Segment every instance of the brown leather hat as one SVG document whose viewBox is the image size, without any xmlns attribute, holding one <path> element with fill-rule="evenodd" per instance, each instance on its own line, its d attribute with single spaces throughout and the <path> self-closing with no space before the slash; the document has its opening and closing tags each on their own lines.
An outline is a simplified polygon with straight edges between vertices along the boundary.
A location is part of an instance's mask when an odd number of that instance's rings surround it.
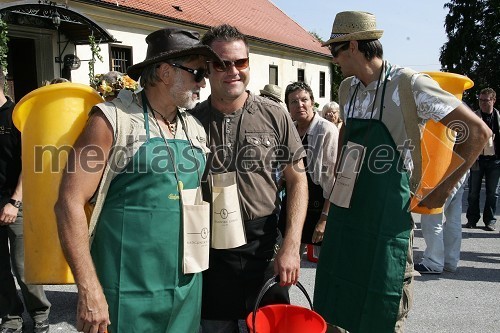
<svg viewBox="0 0 500 333">
<path fill-rule="evenodd" d="M 217 60 L 223 63 L 222 60 L 209 46 L 201 44 L 198 32 L 179 28 L 170 27 L 153 32 L 146 37 L 146 42 L 148 45 L 146 59 L 142 62 L 133 65 L 127 69 L 127 73 L 133 80 L 138 80 L 144 68 L 151 64 L 161 62 L 167 59 L 175 58 L 190 55 L 202 55 L 208 58 Z"/>
</svg>

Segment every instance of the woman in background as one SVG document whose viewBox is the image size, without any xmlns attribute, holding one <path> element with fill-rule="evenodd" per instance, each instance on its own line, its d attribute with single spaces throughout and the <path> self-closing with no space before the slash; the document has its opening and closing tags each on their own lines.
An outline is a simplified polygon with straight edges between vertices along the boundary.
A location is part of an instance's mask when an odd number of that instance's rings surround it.
<svg viewBox="0 0 500 333">
<path fill-rule="evenodd" d="M 322 114 L 324 118 L 331 122 L 335 124 L 339 131 L 342 125 L 342 121 L 339 114 L 339 107 L 338 103 L 334 102 L 330 102 L 326 104 L 325 104 L 322 110 Z"/>
<path fill-rule="evenodd" d="M 321 117 L 313 110 L 314 104 L 314 97 L 311 88 L 305 82 L 296 82 L 287 86 L 285 93 L 285 103 L 295 124 L 307 153 L 304 163 L 307 173 L 309 197 L 307 215 L 302 234 L 302 244 L 320 245 L 322 241 L 330 206 L 329 198 L 334 182 L 334 169 L 337 156 L 338 130 L 334 125 Z M 287 212 L 286 201 L 285 197 L 280 214 L 280 227 L 283 231 Z"/>
</svg>

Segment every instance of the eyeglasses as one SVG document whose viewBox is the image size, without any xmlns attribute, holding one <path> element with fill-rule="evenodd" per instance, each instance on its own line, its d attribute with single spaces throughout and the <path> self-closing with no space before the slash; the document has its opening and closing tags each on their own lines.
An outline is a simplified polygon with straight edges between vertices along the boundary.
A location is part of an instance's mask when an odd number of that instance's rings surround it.
<svg viewBox="0 0 500 333">
<path fill-rule="evenodd" d="M 488 98 L 490 99 L 481 99 L 480 97 L 479 101 L 481 102 L 485 102 L 485 103 L 490 101 L 494 99 Z"/>
<path fill-rule="evenodd" d="M 347 42 L 339 44 L 336 45 L 332 44 L 330 48 L 331 53 L 334 58 L 338 57 L 339 53 L 344 50 L 347 50 L 350 42 Z"/>
<path fill-rule="evenodd" d="M 223 72 L 228 71 L 226 70 L 232 66 L 233 66 L 238 70 L 243 70 L 249 67 L 249 58 L 242 58 L 244 59 L 239 59 L 234 61 L 224 60 L 223 63 L 222 63 L 218 61 L 210 61 L 215 71 L 219 72 Z"/>
<path fill-rule="evenodd" d="M 286 88 L 285 91 L 286 94 L 296 90 L 298 89 L 307 90 L 305 91 L 311 90 L 310 86 L 304 82 L 300 81 L 289 84 Z"/>
<path fill-rule="evenodd" d="M 170 63 L 171 66 L 179 68 L 188 72 L 194 75 L 194 78 L 195 82 L 199 83 L 200 82 L 205 78 L 206 70 L 202 68 L 197 69 L 193 69 L 183 66 L 179 64 L 174 63 Z"/>
<path fill-rule="evenodd" d="M 312 90 L 309 85 L 304 82 L 298 81 L 299 82 L 295 82 L 288 85 L 285 90 L 285 96 L 299 89 L 305 91 L 310 93 L 308 94 L 312 94 Z"/>
</svg>

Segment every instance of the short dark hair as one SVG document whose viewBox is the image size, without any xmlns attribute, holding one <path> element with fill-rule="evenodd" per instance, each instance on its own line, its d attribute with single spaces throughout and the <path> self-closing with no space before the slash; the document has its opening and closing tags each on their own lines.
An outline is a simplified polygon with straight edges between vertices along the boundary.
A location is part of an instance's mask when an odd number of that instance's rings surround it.
<svg viewBox="0 0 500 333">
<path fill-rule="evenodd" d="M 236 27 L 226 24 L 222 24 L 222 25 L 211 27 L 204 35 L 201 40 L 202 44 L 207 45 L 211 47 L 214 41 L 218 40 L 229 41 L 236 41 L 240 40 L 243 41 L 247 49 L 247 54 L 249 49 L 248 40 L 245 35 L 240 32 Z"/>
<path fill-rule="evenodd" d="M 383 57 L 383 48 L 381 42 L 377 39 L 374 39 L 370 40 L 359 40 L 358 43 L 358 48 L 360 52 L 364 54 L 364 55 L 367 60 L 371 60 L 376 57 L 380 58 L 381 60 Z"/>
<path fill-rule="evenodd" d="M 496 94 L 495 90 L 491 89 L 493 88 L 486 87 L 488 88 L 485 88 L 480 91 L 480 95 L 489 95 L 494 99 L 496 99 Z"/>
<path fill-rule="evenodd" d="M 304 82 L 295 82 L 288 85 L 285 90 L 285 103 L 288 108 L 288 95 L 293 92 L 297 90 L 303 90 L 309 93 L 312 102 L 314 105 L 314 97 L 313 92 L 309 85 Z"/>
<path fill-rule="evenodd" d="M 200 55 L 193 54 L 185 56 L 169 59 L 159 63 L 150 64 L 144 68 L 141 74 L 140 79 L 141 86 L 145 88 L 145 87 L 149 86 L 154 87 L 160 79 L 158 75 L 156 70 L 163 62 L 170 63 L 176 63 L 181 65 L 187 62 L 189 62 L 200 58 Z"/>
</svg>

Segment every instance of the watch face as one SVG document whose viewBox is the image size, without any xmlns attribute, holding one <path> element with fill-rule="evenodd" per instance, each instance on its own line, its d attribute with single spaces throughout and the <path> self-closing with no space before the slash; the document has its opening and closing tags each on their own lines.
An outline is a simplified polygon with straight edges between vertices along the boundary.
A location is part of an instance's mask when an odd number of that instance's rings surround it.
<svg viewBox="0 0 500 333">
<path fill-rule="evenodd" d="M 11 199 L 9 201 L 10 205 L 11 203 L 14 207 L 19 208 L 20 208 L 22 204 L 22 202 L 17 200 Z"/>
</svg>

